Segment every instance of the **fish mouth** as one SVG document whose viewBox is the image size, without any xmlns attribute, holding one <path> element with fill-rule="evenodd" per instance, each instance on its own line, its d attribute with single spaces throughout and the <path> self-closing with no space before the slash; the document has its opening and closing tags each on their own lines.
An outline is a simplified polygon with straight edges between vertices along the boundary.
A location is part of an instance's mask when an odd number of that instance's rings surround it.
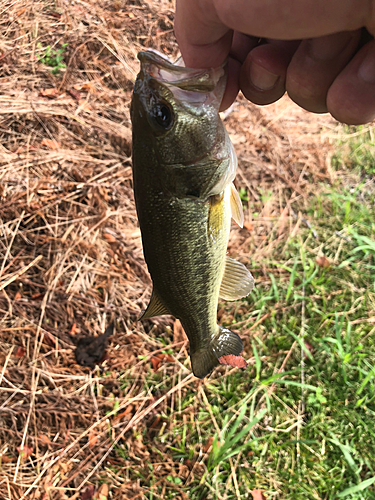
<svg viewBox="0 0 375 500">
<path fill-rule="evenodd" d="M 183 92 L 186 99 L 189 93 L 211 94 L 211 97 L 220 104 L 223 96 L 226 84 L 226 62 L 217 68 L 199 69 L 189 68 L 185 67 L 181 57 L 174 63 L 167 57 L 154 50 L 140 51 L 138 57 L 141 63 L 141 73 L 150 78 L 154 79 L 160 84 L 168 86 L 176 97 L 182 97 L 181 93 L 177 89 Z"/>
</svg>

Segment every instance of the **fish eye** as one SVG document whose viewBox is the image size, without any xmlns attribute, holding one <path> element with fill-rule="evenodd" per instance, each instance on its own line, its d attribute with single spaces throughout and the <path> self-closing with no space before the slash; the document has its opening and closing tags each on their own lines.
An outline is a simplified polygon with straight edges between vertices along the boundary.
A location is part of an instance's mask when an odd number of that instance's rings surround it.
<svg viewBox="0 0 375 500">
<path fill-rule="evenodd" d="M 157 127 L 159 129 L 166 131 L 170 129 L 173 124 L 173 113 L 170 107 L 164 102 L 155 103 L 151 109 L 150 114 L 152 121 Z"/>
</svg>

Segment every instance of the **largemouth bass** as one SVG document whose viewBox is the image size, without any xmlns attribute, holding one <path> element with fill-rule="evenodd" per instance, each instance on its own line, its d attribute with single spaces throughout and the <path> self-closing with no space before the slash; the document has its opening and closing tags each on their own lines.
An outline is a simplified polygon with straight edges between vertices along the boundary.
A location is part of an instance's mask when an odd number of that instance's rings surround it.
<svg viewBox="0 0 375 500">
<path fill-rule="evenodd" d="M 192 369 L 195 376 L 202 379 L 220 363 L 245 368 L 246 362 L 240 355 L 243 350 L 242 342 L 238 334 L 216 324 L 218 299 L 235 300 L 249 294 L 254 284 L 251 274 L 242 264 L 226 256 L 231 216 L 242 226 L 243 220 L 242 204 L 233 185 L 237 163 L 235 152 L 218 112 L 225 87 L 226 77 L 224 67 L 208 70 L 194 70 L 175 64 L 155 52 L 145 51 L 138 54 L 141 66 L 134 88 L 131 109 L 133 132 L 133 178 L 136 206 L 142 237 L 144 255 L 153 283 L 153 290 L 150 302 L 140 319 L 169 313 L 179 319 L 189 339 Z"/>
</svg>

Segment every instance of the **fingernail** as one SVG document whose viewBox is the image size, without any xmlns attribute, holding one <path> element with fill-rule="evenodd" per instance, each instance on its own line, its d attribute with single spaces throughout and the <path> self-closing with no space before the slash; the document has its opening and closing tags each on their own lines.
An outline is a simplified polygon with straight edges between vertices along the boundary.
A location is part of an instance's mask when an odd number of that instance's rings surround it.
<svg viewBox="0 0 375 500">
<path fill-rule="evenodd" d="M 373 51 L 368 50 L 366 55 L 360 66 L 358 71 L 358 75 L 363 81 L 367 83 L 374 84 L 375 82 L 375 56 Z"/>
<path fill-rule="evenodd" d="M 338 56 L 344 49 L 348 44 L 353 37 L 352 33 L 348 32 L 343 32 L 312 39 L 308 41 L 308 46 L 310 57 L 317 60 L 324 61 L 330 60 Z"/>
<path fill-rule="evenodd" d="M 262 91 L 266 91 L 271 89 L 276 85 L 278 78 L 279 80 L 279 75 L 276 75 L 264 69 L 264 68 L 253 62 L 252 62 L 250 66 L 250 79 L 254 87 Z"/>
</svg>

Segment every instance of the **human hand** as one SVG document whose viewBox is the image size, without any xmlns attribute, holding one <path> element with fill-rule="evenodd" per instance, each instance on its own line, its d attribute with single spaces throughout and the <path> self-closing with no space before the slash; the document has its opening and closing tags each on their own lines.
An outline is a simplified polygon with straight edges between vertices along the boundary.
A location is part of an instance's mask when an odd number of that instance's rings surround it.
<svg viewBox="0 0 375 500">
<path fill-rule="evenodd" d="M 268 104 L 277 100 L 287 91 L 290 97 L 303 108 L 316 113 L 329 112 L 339 121 L 350 124 L 360 124 L 372 121 L 375 117 L 375 7 L 374 0 L 177 0 L 175 23 L 175 32 L 186 66 L 199 68 L 220 66 L 228 56 L 228 82 L 221 109 L 229 107 L 240 89 L 248 99 L 257 104 Z"/>
</svg>

